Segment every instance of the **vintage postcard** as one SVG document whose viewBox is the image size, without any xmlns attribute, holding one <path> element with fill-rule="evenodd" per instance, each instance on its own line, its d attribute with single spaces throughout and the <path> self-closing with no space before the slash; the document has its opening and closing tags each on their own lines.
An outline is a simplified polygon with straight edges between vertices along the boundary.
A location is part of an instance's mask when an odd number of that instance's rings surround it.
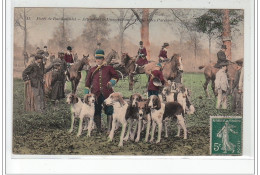
<svg viewBox="0 0 260 175">
<path fill-rule="evenodd" d="M 120 8 L 58 8 L 14 7 L 13 34 L 13 82 L 12 155 L 93 155 L 180 156 L 243 155 L 243 135 L 244 59 L 244 42 L 245 38 L 244 25 L 245 18 L 243 9 L 228 9 L 150 8 L 132 8 L 126 9 Z M 222 116 L 216 118 L 211 116 Z"/>
</svg>

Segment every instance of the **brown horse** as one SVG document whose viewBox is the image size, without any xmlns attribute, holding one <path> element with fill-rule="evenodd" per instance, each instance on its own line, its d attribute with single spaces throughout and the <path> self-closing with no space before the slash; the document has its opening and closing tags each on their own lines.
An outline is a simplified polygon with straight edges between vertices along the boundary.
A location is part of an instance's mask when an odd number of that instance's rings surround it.
<svg viewBox="0 0 260 175">
<path fill-rule="evenodd" d="M 206 66 L 200 66 L 199 65 L 199 69 L 203 69 L 205 67 L 204 72 L 205 78 L 206 80 L 203 86 L 207 97 L 210 98 L 210 96 L 208 90 L 208 85 L 211 80 L 211 86 L 215 96 L 218 95 L 215 92 L 215 83 L 216 73 L 217 73 L 219 69 L 214 67 L 215 64 L 210 64 Z M 235 63 L 230 63 L 227 67 L 227 73 L 229 80 L 229 85 L 231 90 L 234 89 L 232 88 L 235 77 L 236 72 L 238 68 L 238 65 Z"/>
<path fill-rule="evenodd" d="M 183 68 L 182 59 L 180 54 L 174 54 L 168 62 L 163 63 L 163 67 L 162 71 L 165 81 L 170 80 L 172 81 L 173 80 L 176 78 L 178 71 L 183 71 Z M 133 80 L 134 75 L 133 72 L 135 71 L 136 61 L 135 59 L 130 57 L 127 53 L 125 53 L 122 55 L 122 59 L 121 61 L 125 68 L 125 70 L 129 76 L 129 90 L 133 90 L 134 82 L 134 78 Z M 144 73 L 149 76 L 154 69 L 156 65 L 159 62 L 150 62 L 137 70 L 137 74 L 144 74 Z"/>
<path fill-rule="evenodd" d="M 83 68 L 84 65 L 88 65 L 89 63 L 89 58 L 88 60 L 89 55 L 86 56 L 84 55 L 83 54 L 83 58 L 71 66 L 67 72 L 68 79 L 71 81 L 72 91 L 73 94 L 75 94 L 77 89 L 77 87 L 80 81 L 81 77 L 81 72 Z"/>
<path fill-rule="evenodd" d="M 134 82 L 134 74 L 136 63 L 135 65 L 136 61 L 135 58 L 130 57 L 128 54 L 129 53 L 123 53 L 121 59 L 121 64 L 123 65 L 124 71 L 125 74 L 128 75 L 129 79 L 129 90 L 133 90 Z"/>
<path fill-rule="evenodd" d="M 120 65 L 120 58 L 118 54 L 115 50 L 112 49 L 111 51 L 105 58 L 106 63 L 109 64 L 119 63 Z"/>
<path fill-rule="evenodd" d="M 172 81 L 177 77 L 178 71 L 183 72 L 183 69 L 182 58 L 180 54 L 174 54 L 169 60 L 169 61 L 162 63 L 162 70 L 163 76 L 166 82 L 167 81 L 169 80 Z M 150 75 L 154 68 L 158 63 L 159 62 L 152 62 L 144 66 L 144 70 L 147 75 Z"/>
</svg>

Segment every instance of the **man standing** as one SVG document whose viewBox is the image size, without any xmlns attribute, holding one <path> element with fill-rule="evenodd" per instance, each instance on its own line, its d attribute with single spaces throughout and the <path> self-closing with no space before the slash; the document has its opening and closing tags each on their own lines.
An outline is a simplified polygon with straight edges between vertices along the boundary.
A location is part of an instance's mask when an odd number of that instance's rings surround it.
<svg viewBox="0 0 260 175">
<path fill-rule="evenodd" d="M 85 94 L 88 94 L 91 89 L 91 93 L 95 94 L 96 97 L 95 108 L 94 120 L 96 124 L 99 133 L 100 131 L 101 133 L 101 119 L 102 105 L 104 101 L 113 91 L 112 86 L 114 86 L 119 79 L 118 75 L 112 66 L 106 65 L 104 61 L 104 51 L 102 50 L 97 50 L 95 54 L 96 61 L 97 65 L 89 70 L 86 81 L 85 86 Z M 111 129 L 112 125 L 112 121 L 113 107 L 111 106 L 107 106 L 103 108 L 107 116 L 108 130 L 107 129 L 108 134 Z"/>
<path fill-rule="evenodd" d="M 71 65 L 69 64 L 74 63 L 74 60 L 72 54 L 72 48 L 73 47 L 69 46 L 67 48 L 67 53 L 65 53 L 65 57 L 64 58 L 68 65 Z"/>
<path fill-rule="evenodd" d="M 43 79 L 44 73 L 43 56 L 41 55 L 36 55 L 35 58 L 35 62 L 27 67 L 23 72 L 22 77 L 25 82 L 25 110 L 28 111 L 32 111 L 43 112 L 44 106 L 44 92 Z"/>
<path fill-rule="evenodd" d="M 229 86 L 226 72 L 228 63 L 223 63 L 223 62 L 218 65 L 222 68 L 216 73 L 215 86 L 215 90 L 218 95 L 217 97 L 217 101 L 216 108 L 219 109 L 220 107 L 220 105 L 222 105 L 222 109 L 227 109 L 227 93 Z"/>
<path fill-rule="evenodd" d="M 167 52 L 167 48 L 168 50 L 169 44 L 168 43 L 164 43 L 161 50 L 159 54 L 159 62 L 162 63 L 160 62 L 164 62 L 168 61 Z"/>
<path fill-rule="evenodd" d="M 221 48 L 221 49 L 217 54 L 217 56 L 218 60 L 215 66 L 215 68 L 220 68 L 221 67 L 220 64 L 223 63 L 228 63 L 229 59 L 228 61 L 225 53 L 225 52 L 227 48 L 226 45 L 222 45 Z"/>
<path fill-rule="evenodd" d="M 235 76 L 233 87 L 233 95 L 232 93 L 233 99 L 232 108 L 233 112 L 236 112 L 241 113 L 242 109 L 241 104 L 241 93 L 238 92 L 239 86 L 239 82 L 241 74 L 241 71 L 243 63 L 243 59 L 240 59 L 236 61 L 236 62 L 238 66 Z"/>
</svg>

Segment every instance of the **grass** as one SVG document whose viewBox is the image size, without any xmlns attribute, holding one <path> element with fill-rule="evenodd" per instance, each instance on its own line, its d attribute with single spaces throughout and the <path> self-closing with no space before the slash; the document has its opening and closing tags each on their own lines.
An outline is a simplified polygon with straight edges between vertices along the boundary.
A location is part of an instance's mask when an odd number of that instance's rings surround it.
<svg viewBox="0 0 260 175">
<path fill-rule="evenodd" d="M 106 134 L 100 135 L 94 132 L 90 138 L 86 137 L 85 130 L 80 137 L 76 137 L 78 125 L 78 120 L 76 119 L 74 130 L 71 134 L 67 133 L 70 126 L 70 106 L 66 104 L 64 99 L 59 103 L 56 110 L 49 101 L 46 101 L 47 107 L 44 114 L 33 112 L 28 113 L 24 111 L 23 105 L 24 95 L 24 84 L 22 80 L 18 79 L 14 79 L 13 99 L 13 144 L 12 148 L 14 154 L 71 155 L 209 155 L 209 147 L 210 143 L 209 132 L 209 117 L 220 115 L 238 115 L 231 112 L 230 107 L 226 110 L 219 110 L 215 109 L 215 105 L 216 101 L 211 91 L 212 99 L 207 99 L 203 90 L 204 76 L 199 73 L 187 73 L 183 75 L 185 86 L 192 90 L 191 100 L 196 110 L 195 114 L 185 116 L 188 130 L 188 140 L 174 137 L 177 132 L 177 127 L 175 122 L 171 122 L 169 138 L 164 138 L 162 132 L 162 138 L 161 143 L 157 144 L 144 143 L 143 140 L 144 133 L 142 133 L 142 138 L 140 142 L 136 143 L 129 141 L 124 143 L 124 147 L 120 148 L 118 147 L 120 131 L 115 132 L 115 138 L 113 142 L 107 142 L 107 138 Z M 146 90 L 145 85 L 147 81 L 147 77 L 144 75 L 138 77 L 133 91 L 128 91 L 128 80 L 120 80 L 114 88 L 114 91 L 118 91 L 122 93 L 125 98 L 129 98 L 132 93 L 137 92 L 146 95 Z M 77 94 L 83 98 L 83 93 L 85 74 L 83 71 L 83 77 L 78 88 Z M 66 93 L 71 92 L 70 83 L 66 83 Z M 102 116 L 102 124 L 106 125 L 106 117 Z M 230 99 L 227 101 L 230 103 Z"/>
</svg>

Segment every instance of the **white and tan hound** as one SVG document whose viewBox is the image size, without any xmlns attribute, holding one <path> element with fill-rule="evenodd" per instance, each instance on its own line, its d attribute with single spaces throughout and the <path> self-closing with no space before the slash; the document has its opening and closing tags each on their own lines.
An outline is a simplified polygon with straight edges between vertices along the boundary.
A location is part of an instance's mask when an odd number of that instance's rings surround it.
<svg viewBox="0 0 260 175">
<path fill-rule="evenodd" d="M 123 140 L 126 129 L 127 123 L 127 119 L 128 119 L 126 114 L 127 112 L 128 106 L 129 106 L 126 101 L 123 100 L 121 93 L 116 92 L 111 94 L 110 95 L 104 102 L 107 105 L 113 106 L 114 109 L 112 127 L 110 133 L 108 137 L 110 139 L 107 141 L 111 141 L 113 140 L 116 124 L 118 122 L 120 122 L 122 125 L 122 129 L 120 137 L 120 141 L 118 146 L 123 146 Z"/>
<path fill-rule="evenodd" d="M 87 137 L 89 137 L 93 128 L 94 123 L 93 122 L 94 115 L 95 109 L 94 105 L 95 101 L 95 97 L 94 94 L 89 94 L 85 95 L 84 99 L 84 103 L 82 102 L 80 98 L 73 94 L 69 94 L 67 97 L 67 103 L 70 104 L 71 104 L 71 126 L 69 132 L 70 133 L 73 131 L 74 121 L 77 116 L 80 119 L 78 131 L 77 135 L 78 137 L 81 135 L 82 129 L 83 120 L 85 117 L 89 118 L 88 128 L 88 132 Z"/>
<path fill-rule="evenodd" d="M 174 117 L 177 117 L 178 127 L 178 131 L 177 136 L 180 136 L 180 133 L 181 127 L 184 131 L 184 139 L 187 139 L 187 130 L 184 117 L 184 111 L 182 107 L 179 103 L 175 102 L 168 102 L 165 104 L 160 101 L 159 97 L 153 95 L 149 97 L 148 107 L 150 108 L 151 112 L 152 126 L 150 142 L 153 142 L 154 138 L 154 133 L 156 125 L 157 123 L 158 127 L 158 135 L 156 143 L 159 143 L 161 138 L 162 125 L 163 121 L 170 119 Z M 167 128 L 167 124 L 165 127 L 166 136 L 168 135 Z M 147 127 L 148 128 L 147 131 L 149 132 L 150 127 L 148 122 Z"/>
</svg>

